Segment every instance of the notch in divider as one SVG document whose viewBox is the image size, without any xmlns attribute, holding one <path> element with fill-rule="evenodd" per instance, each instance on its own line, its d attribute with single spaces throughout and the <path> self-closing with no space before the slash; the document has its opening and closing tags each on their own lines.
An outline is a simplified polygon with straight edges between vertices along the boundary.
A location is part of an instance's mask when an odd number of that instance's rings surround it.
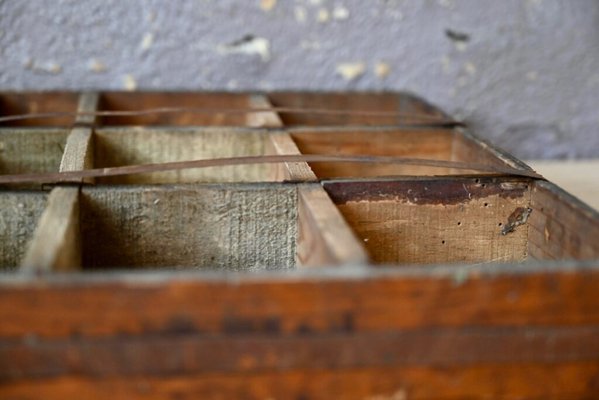
<svg viewBox="0 0 599 400">
<path fill-rule="evenodd" d="M 80 208 L 79 195 L 80 186 L 74 187 L 57 187 L 52 189 L 45 209 L 39 221 L 20 267 L 21 272 L 42 272 L 72 270 L 81 268 Z M 60 171 L 77 171 L 93 167 L 93 125 L 96 117 L 92 115 L 79 115 L 68 137 L 60 167 Z M 97 110 L 99 97 L 97 93 L 82 93 L 79 98 L 77 112 L 93 112 Z M 81 180 L 72 183 L 80 184 L 91 180 Z"/>
</svg>

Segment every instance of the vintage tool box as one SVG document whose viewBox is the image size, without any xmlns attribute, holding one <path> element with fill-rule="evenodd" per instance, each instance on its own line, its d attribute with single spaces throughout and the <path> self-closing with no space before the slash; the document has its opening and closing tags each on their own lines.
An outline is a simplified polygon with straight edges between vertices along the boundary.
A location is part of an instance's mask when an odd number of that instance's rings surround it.
<svg viewBox="0 0 599 400">
<path fill-rule="evenodd" d="M 339 93 L 5 93 L 0 95 L 0 368 L 0 399 L 61 399 L 74 398 L 149 399 L 244 398 L 267 399 L 599 399 L 599 215 L 509 155 L 473 135 L 469 129 L 423 101 L 407 94 Z M 224 158 L 230 162 L 201 168 L 181 162 Z M 154 168 L 124 175 L 126 167 L 153 164 Z M 257 162 L 258 157 L 295 156 L 268 162 Z M 86 177 L 76 171 L 96 171 Z"/>
</svg>

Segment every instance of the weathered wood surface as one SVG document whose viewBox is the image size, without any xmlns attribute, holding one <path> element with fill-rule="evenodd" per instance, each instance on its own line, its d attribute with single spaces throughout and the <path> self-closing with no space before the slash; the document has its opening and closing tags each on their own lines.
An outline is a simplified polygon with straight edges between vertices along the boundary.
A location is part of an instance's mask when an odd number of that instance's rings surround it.
<svg viewBox="0 0 599 400">
<path fill-rule="evenodd" d="M 502 228 L 508 221 L 510 215 L 518 208 L 530 206 L 530 183 L 526 181 L 515 181 L 485 178 L 455 178 L 451 179 L 424 178 L 411 180 L 353 181 L 324 182 L 324 186 L 352 228 L 363 241 L 375 263 L 391 264 L 482 263 L 524 261 L 527 257 L 528 226 L 524 224 L 505 236 L 501 234 Z"/>
<path fill-rule="evenodd" d="M 266 399 L 325 399 L 428 400 L 488 399 L 493 400 L 565 400 L 594 399 L 598 390 L 597 377 L 599 366 L 594 362 L 570 362 L 542 365 L 527 363 L 512 365 L 481 365 L 456 369 L 424 367 L 370 368 L 365 367 L 345 370 L 309 370 L 275 371 L 263 373 L 226 374 L 222 373 L 148 377 L 133 376 L 121 377 L 85 377 L 78 376 L 54 379 L 37 379 L 34 384 L 28 380 L 7 383 L 0 387 L 0 392 L 8 399 L 32 400 L 41 398 L 51 400 L 68 398 L 146 400 L 181 399 L 226 399 L 241 398 L 261 400 Z"/>
<path fill-rule="evenodd" d="M 111 128 L 95 129 L 95 159 L 96 167 L 107 167 L 138 164 L 240 156 L 256 156 L 265 154 L 270 135 L 267 131 L 237 128 L 149 128 L 134 127 L 130 128 Z M 121 183 L 126 184 L 217 182 L 265 182 L 273 179 L 272 164 L 237 166 L 193 169 L 99 179 L 100 183 Z"/>
<path fill-rule="evenodd" d="M 13 191 L 0 191 L 0 270 L 15 269 L 20 263 L 22 258 L 26 251 L 28 242 L 31 238 L 34 232 L 37 221 L 44 210 L 47 197 L 47 193 L 43 192 Z"/>
<path fill-rule="evenodd" d="M 134 186 L 83 188 L 81 196 L 81 228 L 83 252 L 83 266 L 91 268 L 115 267 L 144 268 L 169 267 L 198 267 L 248 271 L 262 269 L 293 268 L 295 264 L 295 243 L 297 235 L 297 190 L 295 186 L 255 185 L 206 185 L 166 186 Z"/>
</svg>

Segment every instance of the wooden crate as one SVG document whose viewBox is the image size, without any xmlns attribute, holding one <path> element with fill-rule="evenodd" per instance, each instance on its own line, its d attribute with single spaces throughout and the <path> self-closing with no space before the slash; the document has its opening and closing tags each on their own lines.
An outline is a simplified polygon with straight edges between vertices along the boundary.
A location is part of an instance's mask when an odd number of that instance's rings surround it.
<svg viewBox="0 0 599 400">
<path fill-rule="evenodd" d="M 554 185 L 536 177 L 527 166 L 455 124 L 436 124 L 448 116 L 417 98 L 403 94 L 277 93 L 266 95 L 218 93 L 136 93 L 36 94 L 0 94 L 0 115 L 50 113 L 38 119 L 6 120 L 0 125 L 0 175 L 42 173 L 226 157 L 282 155 L 362 155 L 415 158 L 446 162 L 445 166 L 344 162 L 293 162 L 190 169 L 75 180 L 63 185 L 5 184 L 0 191 L 0 399 L 124 398 L 387 399 L 589 399 L 599 397 L 599 215 Z M 134 111 L 149 109 L 165 111 L 141 114 Z"/>
</svg>

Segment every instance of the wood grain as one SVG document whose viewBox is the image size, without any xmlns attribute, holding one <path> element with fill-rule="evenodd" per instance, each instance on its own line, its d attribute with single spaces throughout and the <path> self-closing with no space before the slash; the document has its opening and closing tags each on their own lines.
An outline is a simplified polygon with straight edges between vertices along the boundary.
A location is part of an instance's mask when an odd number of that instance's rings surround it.
<svg viewBox="0 0 599 400">
<path fill-rule="evenodd" d="M 432 179 L 372 182 L 349 182 L 325 183 L 325 188 L 357 235 L 362 239 L 374 262 L 384 264 L 480 263 L 522 261 L 527 258 L 527 244 L 528 228 L 524 226 L 507 235 L 501 235 L 502 226 L 506 224 L 511 213 L 519 207 L 527 207 L 530 203 L 530 193 L 527 182 L 504 182 L 485 179 L 467 179 L 455 178 L 451 180 Z"/>
<path fill-rule="evenodd" d="M 37 92 L 21 93 L 15 92 L 0 94 L 0 115 L 4 116 L 34 113 L 75 112 L 77 108 L 78 97 L 77 93 L 61 92 Z M 74 121 L 73 116 L 59 116 L 43 118 L 18 120 L 2 123 L 0 125 L 5 126 L 37 126 L 41 127 L 62 126 L 66 127 L 71 125 Z"/>
<path fill-rule="evenodd" d="M 27 245 L 33 234 L 36 227 L 36 223 L 44 210 L 47 197 L 47 193 L 43 192 L 11 191 L 0 191 L 0 270 L 11 270 L 16 269 L 25 253 L 27 248 Z"/>
<path fill-rule="evenodd" d="M 23 379 L 4 383 L 0 389 L 0 393 L 4 398 L 30 400 L 42 398 L 47 400 L 84 397 L 88 399 L 139 399 L 150 400 L 175 399 L 224 399 L 243 398 L 260 400 L 267 399 L 317 399 L 426 400 L 436 399 L 445 400 L 478 399 L 501 400 L 564 400 L 593 399 L 598 390 L 599 367 L 596 362 L 570 362 L 545 364 L 510 364 L 482 365 L 460 368 L 404 367 L 386 368 L 363 368 L 336 370 L 310 370 L 276 371 L 264 373 L 249 373 L 233 375 L 221 373 L 174 376 L 88 377 L 74 376 L 70 377 L 30 380 Z"/>
<path fill-rule="evenodd" d="M 147 186 L 82 188 L 81 222 L 83 253 L 83 265 L 88 268 L 126 267 L 131 268 L 183 267 L 209 268 L 244 271 L 267 269 L 286 269 L 295 267 L 295 242 L 297 234 L 297 190 L 294 186 L 254 185 L 190 185 L 186 186 Z"/>
</svg>

